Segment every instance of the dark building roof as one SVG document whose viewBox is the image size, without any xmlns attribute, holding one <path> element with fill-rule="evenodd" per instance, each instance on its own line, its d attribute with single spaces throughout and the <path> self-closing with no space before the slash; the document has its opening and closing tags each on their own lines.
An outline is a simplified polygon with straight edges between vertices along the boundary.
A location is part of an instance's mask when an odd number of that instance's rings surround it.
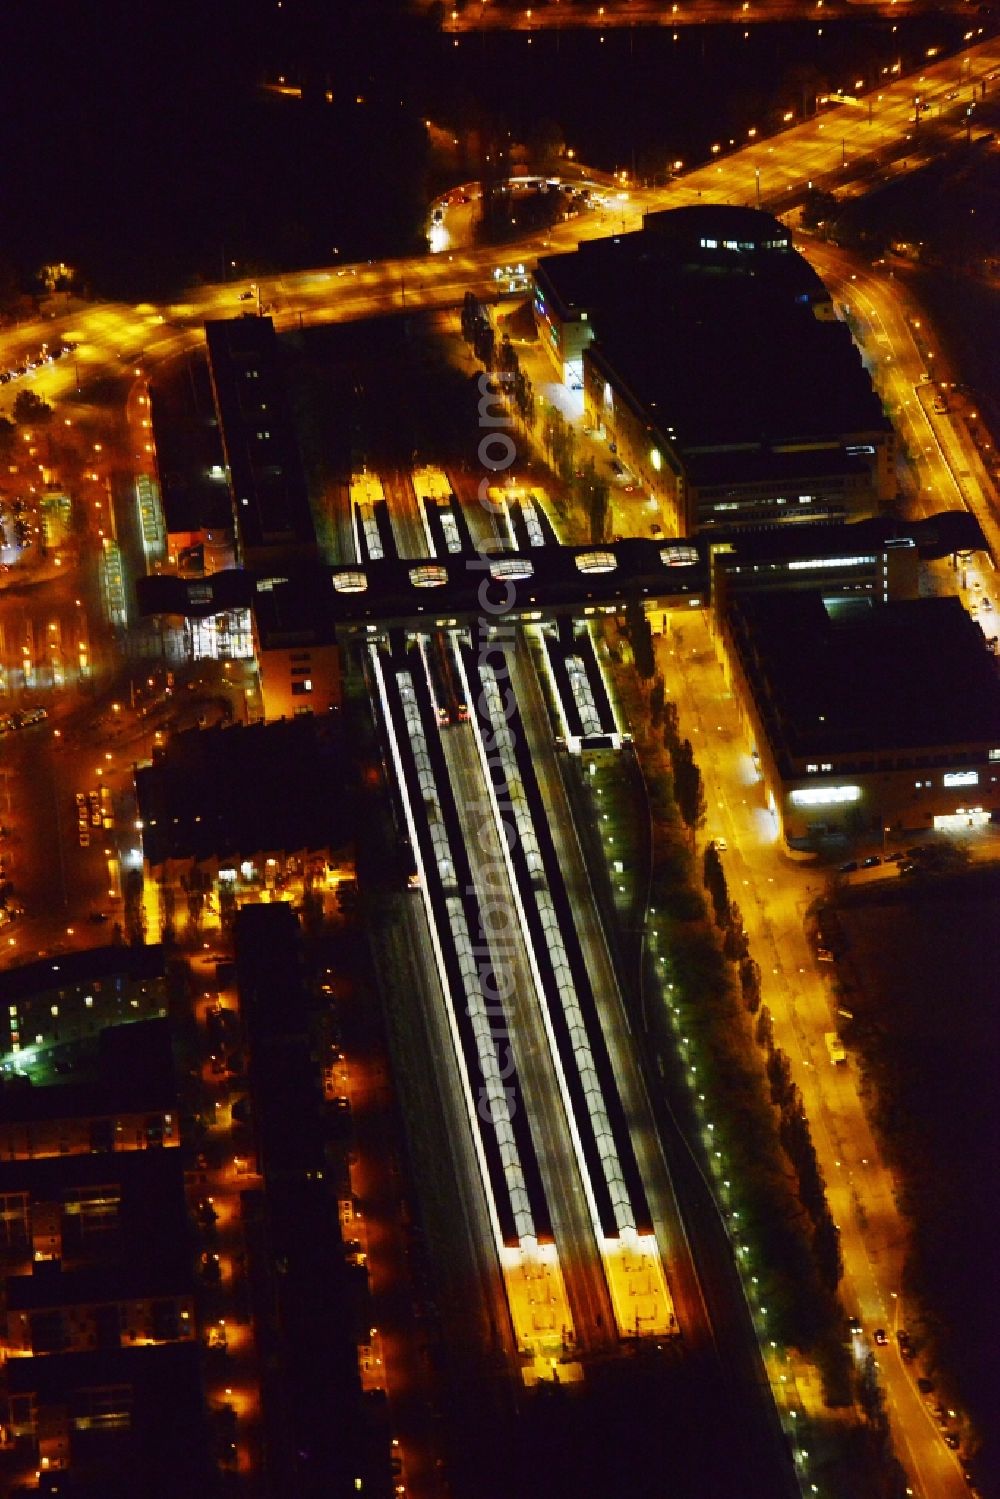
<svg viewBox="0 0 1000 1499">
<path fill-rule="evenodd" d="M 746 484 L 826 478 L 832 476 L 868 478 L 870 470 L 864 459 L 847 452 L 839 445 L 827 448 L 792 451 L 756 450 L 714 451 L 689 454 L 685 462 L 686 475 L 693 485 Z"/>
<path fill-rule="evenodd" d="M 316 567 L 296 570 L 293 578 L 274 581 L 263 579 L 257 581 L 252 606 L 258 637 L 264 650 L 302 645 L 334 643 L 335 637 L 334 621 L 331 607 L 333 592 L 329 568 Z"/>
<path fill-rule="evenodd" d="M 272 723 L 188 731 L 174 735 L 155 755 L 153 765 L 136 771 L 136 784 L 145 854 L 154 867 L 167 859 L 232 860 L 251 859 L 263 854 L 342 847 L 348 838 L 349 819 L 346 810 L 347 764 L 339 712 L 320 716 L 306 714 Z"/>
<path fill-rule="evenodd" d="M 119 976 L 132 982 L 151 981 L 163 976 L 165 969 L 162 945 L 134 946 L 117 944 L 68 952 L 0 972 L 0 1003 L 9 1004 L 60 988 L 93 981 L 112 981 Z"/>
<path fill-rule="evenodd" d="M 735 442 L 774 443 L 797 438 L 833 439 L 857 432 L 890 430 L 846 324 L 816 317 L 813 306 L 831 300 L 818 276 L 798 253 L 787 249 L 724 250 L 725 238 L 760 244 L 770 238 L 787 240 L 787 232 L 771 215 L 707 204 L 652 216 L 644 232 L 587 243 L 574 253 L 542 259 L 537 277 L 541 291 L 565 310 L 586 310 L 596 337 L 589 356 L 618 378 L 661 433 L 681 451 Z M 701 239 L 718 240 L 719 249 L 703 249 Z"/>
<path fill-rule="evenodd" d="M 316 538 L 304 472 L 281 368 L 276 334 L 271 318 L 251 316 L 205 323 L 213 388 L 229 474 L 234 519 L 241 557 L 252 564 L 255 554 L 279 549 L 304 558 L 316 552 Z"/>
<path fill-rule="evenodd" d="M 237 980 L 248 1040 L 254 1123 L 262 1172 L 270 1182 L 285 1174 L 298 1175 L 322 1169 L 324 1156 L 323 1097 L 319 1072 L 311 1053 L 310 1020 L 304 984 L 299 921 L 287 904 L 245 905 L 236 916 Z"/>
<path fill-rule="evenodd" d="M 700 256 L 705 247 L 700 242 L 706 238 L 715 238 L 721 246 L 726 240 L 733 240 L 745 247 L 749 245 L 764 252 L 787 251 L 791 248 L 791 235 L 785 226 L 768 212 L 744 206 L 719 203 L 705 203 L 650 212 L 643 216 L 643 227 L 646 231 L 671 240 Z"/>
<path fill-rule="evenodd" d="M 23 1076 L 3 1077 L 0 1081 L 0 1122 L 23 1122 L 79 1118 L 107 1118 L 117 1113 L 174 1111 L 176 1107 L 176 1083 L 167 1018 L 155 1018 L 106 1028 L 99 1033 L 97 1052 L 72 1078 L 57 1083 L 35 1084 Z"/>
<path fill-rule="evenodd" d="M 243 1219 L 251 1250 L 256 1338 L 261 1362 L 266 1461 L 273 1491 L 307 1495 L 346 1492 L 359 1474 L 368 1474 L 350 1283 L 343 1257 L 335 1191 L 325 1149 L 324 1103 L 309 998 L 304 987 L 299 923 L 287 905 L 243 905 L 236 917 L 237 980 L 248 1043 L 252 1116 L 264 1183 L 264 1203 L 249 1201 Z M 366 1476 L 365 1489 L 380 1487 Z M 387 1466 L 387 1449 L 382 1449 L 382 1469 Z"/>
<path fill-rule="evenodd" d="M 681 451 L 740 442 L 774 444 L 797 439 L 836 439 L 856 433 L 890 430 L 846 323 L 817 319 L 807 298 L 797 303 L 750 277 L 699 277 L 685 274 L 674 287 L 637 287 L 634 304 L 598 310 L 593 319 L 598 330 L 596 364 L 606 362 L 641 403 L 654 425 Z"/>
<path fill-rule="evenodd" d="M 63 1491 L 77 1499 L 132 1499 L 139 1492 L 147 1499 L 178 1499 L 179 1495 L 213 1496 L 219 1492 L 218 1471 L 210 1457 L 210 1445 L 201 1380 L 201 1352 L 196 1342 L 9 1359 L 4 1370 L 11 1395 L 33 1394 L 40 1406 L 67 1406 L 71 1417 L 100 1416 L 102 1395 L 124 1388 L 131 1416 L 127 1425 L 113 1425 L 99 1420 L 70 1422 L 70 1467 Z"/>
<path fill-rule="evenodd" d="M 802 758 L 819 761 L 836 756 L 914 751 L 932 752 L 968 743 L 1000 747 L 1000 681 L 996 659 L 986 646 L 982 631 L 956 598 L 928 598 L 875 605 L 859 602 L 849 611 L 831 616 L 818 593 L 750 593 L 731 603 L 729 616 L 734 641 L 780 762 Z"/>
<path fill-rule="evenodd" d="M 645 215 L 642 232 L 583 242 L 577 250 L 541 258 L 537 278 L 564 308 L 598 312 L 612 301 L 628 307 L 631 278 L 637 277 L 636 290 L 659 278 L 665 284 L 688 273 L 700 273 L 703 279 L 745 280 L 749 277 L 782 291 L 791 299 L 804 294 L 812 301 L 826 302 L 830 298 L 819 276 L 801 256 L 789 249 L 735 252 L 701 246 L 701 239 L 749 241 L 782 240 L 788 245 L 788 230 L 770 215 L 715 203 Z"/>
<path fill-rule="evenodd" d="M 114 1219 L 105 1221 L 103 1232 L 69 1243 L 65 1230 L 74 1226 L 73 1218 L 64 1219 L 63 1261 L 35 1261 L 31 1274 L 6 1276 L 5 1293 L 8 1307 L 17 1311 L 173 1296 L 193 1291 L 194 1279 L 184 1180 L 185 1164 L 179 1147 L 48 1158 L 35 1161 L 0 1162 L 0 1191 L 29 1190 L 35 1202 L 62 1200 L 70 1190 L 89 1184 L 116 1190 L 121 1194 Z"/>
<path fill-rule="evenodd" d="M 732 548 L 731 561 L 736 565 L 758 561 L 804 560 L 813 557 L 848 557 L 880 553 L 886 546 L 914 544 L 922 558 L 936 558 L 961 550 L 986 550 L 986 542 L 978 522 L 966 511 L 943 512 L 920 520 L 904 521 L 889 517 L 880 517 L 845 523 L 831 522 L 801 523 L 793 527 L 781 524 L 713 532 L 709 543 L 716 548 L 725 545 Z"/>
<path fill-rule="evenodd" d="M 161 498 L 168 534 L 232 525 L 231 505 L 222 473 L 224 454 L 212 398 L 206 358 L 192 356 L 181 363 L 161 367 L 149 389 L 150 409 Z M 209 477 L 214 465 L 220 477 Z"/>
</svg>

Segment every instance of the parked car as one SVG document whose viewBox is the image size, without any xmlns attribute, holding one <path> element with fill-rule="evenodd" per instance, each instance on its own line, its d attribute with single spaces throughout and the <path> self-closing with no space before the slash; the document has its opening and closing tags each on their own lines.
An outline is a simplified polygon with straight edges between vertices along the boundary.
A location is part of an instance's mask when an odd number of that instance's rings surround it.
<svg viewBox="0 0 1000 1499">
<path fill-rule="evenodd" d="M 889 1341 L 887 1334 L 883 1328 L 877 1328 L 874 1332 L 874 1340 L 877 1346 L 886 1346 Z"/>
<path fill-rule="evenodd" d="M 839 868 L 839 873 L 846 874 L 856 872 L 859 866 L 856 860 L 850 860 L 842 864 Z"/>
<path fill-rule="evenodd" d="M 866 869 L 880 866 L 882 862 L 880 855 L 871 855 L 862 860 L 861 865 L 861 869 Z"/>
</svg>

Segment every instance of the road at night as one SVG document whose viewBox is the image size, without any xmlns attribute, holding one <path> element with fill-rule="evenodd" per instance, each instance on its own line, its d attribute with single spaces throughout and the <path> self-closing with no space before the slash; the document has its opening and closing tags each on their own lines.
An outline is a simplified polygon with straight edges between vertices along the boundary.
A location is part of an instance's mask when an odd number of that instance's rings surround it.
<svg viewBox="0 0 1000 1499">
<path fill-rule="evenodd" d="M 740 903 L 751 947 L 761 966 L 763 1000 L 773 1015 L 776 1041 L 791 1059 L 793 1079 L 802 1093 L 833 1216 L 840 1230 L 844 1270 L 842 1286 L 847 1311 L 861 1316 L 864 1333 L 853 1345 L 857 1356 L 873 1348 L 886 1392 L 896 1449 L 923 1499 L 959 1499 L 968 1492 L 956 1454 L 948 1449 L 927 1405 L 916 1389 L 914 1366 L 903 1361 L 893 1335 L 896 1327 L 905 1325 L 900 1295 L 906 1228 L 896 1205 L 895 1182 L 879 1151 L 861 1099 L 856 1069 L 831 1066 L 824 1038 L 836 1025 L 834 994 L 804 935 L 803 916 L 825 887 L 826 871 L 792 860 L 783 850 L 750 755 L 735 700 L 726 684 L 707 617 L 691 618 L 664 637 L 657 655 L 670 697 L 675 697 L 704 779 L 707 804 L 706 837 L 725 837 L 730 848 L 722 856 L 731 896 Z M 872 1335 L 878 1326 L 890 1332 L 890 1346 L 875 1349 Z"/>
<path fill-rule="evenodd" d="M 920 77 L 887 78 L 884 87 L 857 107 L 834 105 L 777 135 L 731 148 L 720 142 L 716 160 L 686 172 L 666 188 L 653 191 L 624 188 L 604 212 L 554 227 L 549 233 L 504 246 L 352 266 L 283 273 L 261 279 L 261 295 L 280 332 L 317 324 L 455 304 L 469 288 L 485 296 L 493 291 L 492 270 L 499 260 L 523 259 L 527 265 L 547 251 L 569 250 L 582 240 L 637 228 L 645 211 L 710 201 L 769 204 L 805 194 L 808 185 L 846 187 L 876 152 L 884 155 L 914 134 L 914 95 L 919 91 L 936 124 L 954 122 L 956 140 L 965 135 L 965 109 L 984 79 L 990 91 L 998 85 L 990 76 L 1000 68 L 1000 41 L 988 40 L 942 62 L 929 62 Z M 38 370 L 24 381 L 46 399 L 59 399 L 92 379 L 121 374 L 137 358 L 145 371 L 202 342 L 201 321 L 238 315 L 244 281 L 193 287 L 184 302 L 161 309 L 151 305 L 93 304 L 63 312 L 54 300 L 49 315 L 0 333 L 0 362 L 10 367 L 58 337 L 80 344 L 74 356 Z M 914 150 L 927 149 L 914 137 Z"/>
</svg>

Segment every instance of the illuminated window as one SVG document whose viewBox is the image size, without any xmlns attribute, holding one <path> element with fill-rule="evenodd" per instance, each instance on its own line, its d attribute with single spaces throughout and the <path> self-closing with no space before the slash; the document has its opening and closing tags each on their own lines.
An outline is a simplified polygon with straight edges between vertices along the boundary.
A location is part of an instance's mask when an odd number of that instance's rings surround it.
<svg viewBox="0 0 1000 1499">
<path fill-rule="evenodd" d="M 332 579 L 334 590 L 341 593 L 355 593 L 367 591 L 367 579 L 365 573 L 359 570 L 349 570 L 349 571 L 333 574 Z"/>
<path fill-rule="evenodd" d="M 793 790 L 790 795 L 791 803 L 796 806 L 815 806 L 851 803 L 857 802 L 861 796 L 861 788 L 856 785 L 841 785 Z"/>
<path fill-rule="evenodd" d="M 660 548 L 660 560 L 666 567 L 685 566 L 690 566 L 698 563 L 698 552 L 694 547 L 681 545 L 664 547 Z"/>
<path fill-rule="evenodd" d="M 444 586 L 448 583 L 448 573 L 444 567 L 433 564 L 426 564 L 409 569 L 409 578 L 413 587 L 430 588 Z"/>
<path fill-rule="evenodd" d="M 835 557 L 827 558 L 798 559 L 789 561 L 787 570 L 798 570 L 822 568 L 835 568 L 873 565 L 877 559 L 873 556 Z"/>
<path fill-rule="evenodd" d="M 943 777 L 943 784 L 946 788 L 953 787 L 978 784 L 979 778 L 978 772 L 973 770 L 945 773 Z"/>
<path fill-rule="evenodd" d="M 517 557 L 505 557 L 492 560 L 489 565 L 490 576 L 496 580 L 511 580 L 528 579 L 532 577 L 534 572 L 534 566 L 530 560 Z"/>
<path fill-rule="evenodd" d="M 652 447 L 649 455 L 651 464 L 654 470 L 658 472 L 662 469 L 662 456 L 658 448 Z"/>
<path fill-rule="evenodd" d="M 591 551 L 576 555 L 575 562 L 578 570 L 584 574 L 605 573 L 614 571 L 617 566 L 617 560 L 614 554 L 609 551 Z"/>
</svg>

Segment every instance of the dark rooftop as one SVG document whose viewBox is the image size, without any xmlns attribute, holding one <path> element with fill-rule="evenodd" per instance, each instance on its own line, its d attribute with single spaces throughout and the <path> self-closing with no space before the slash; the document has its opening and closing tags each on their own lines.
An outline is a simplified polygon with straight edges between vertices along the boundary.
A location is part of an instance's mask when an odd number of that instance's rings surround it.
<svg viewBox="0 0 1000 1499">
<path fill-rule="evenodd" d="M 165 970 L 162 945 L 134 946 L 116 944 L 68 952 L 0 972 L 0 1003 L 9 1004 L 51 990 L 87 982 L 109 980 L 119 976 L 134 980 L 152 980 L 162 976 Z"/>
<path fill-rule="evenodd" d="M 333 592 L 329 568 L 315 566 L 296 570 L 293 578 L 280 580 L 260 579 L 256 583 L 252 606 L 258 637 L 264 650 L 302 644 L 326 644 L 336 640 L 332 610 Z"/>
<path fill-rule="evenodd" d="M 210 368 L 229 475 L 234 521 L 240 541 L 240 556 L 251 563 L 255 552 L 281 549 L 305 558 L 316 553 L 316 538 L 305 477 L 280 364 L 280 351 L 271 318 L 253 316 L 205 322 Z"/>
<path fill-rule="evenodd" d="M 734 212 L 747 229 L 733 228 L 733 239 L 788 236 L 778 221 L 752 210 L 708 205 L 659 214 L 644 232 L 589 242 L 575 252 L 541 260 L 539 286 L 565 308 L 586 309 L 596 337 L 589 356 L 615 372 L 666 439 L 683 452 L 722 443 L 776 443 L 793 438 L 833 438 L 889 428 L 845 323 L 815 314 L 813 306 L 831 301 L 818 276 L 797 252 L 786 250 L 725 251 L 726 223 Z M 700 239 L 717 239 L 720 249 L 702 249 Z"/>
<path fill-rule="evenodd" d="M 89 1072 L 56 1083 L 36 1084 L 20 1075 L 0 1079 L 0 1121 L 9 1122 L 79 1118 L 108 1118 L 116 1113 L 173 1111 L 176 1106 L 176 1087 L 168 1021 L 162 1017 L 105 1028 L 99 1035 L 97 1056 Z"/>
<path fill-rule="evenodd" d="M 31 1274 L 9 1274 L 4 1282 L 7 1305 L 16 1311 L 176 1295 L 193 1291 L 194 1277 L 184 1185 L 185 1164 L 180 1150 L 173 1148 L 47 1158 L 35 1161 L 0 1163 L 0 1191 L 29 1190 L 35 1202 L 68 1200 L 71 1190 L 91 1184 L 121 1193 L 116 1214 L 102 1223 L 103 1232 L 87 1234 L 70 1243 L 65 1234 L 79 1221 L 72 1216 L 64 1221 L 63 1261 L 35 1261 Z"/>
<path fill-rule="evenodd" d="M 244 905 L 237 914 L 235 932 L 240 1005 L 247 1030 L 252 1118 L 264 1182 L 264 1208 L 256 1198 L 247 1204 L 244 1221 L 251 1249 L 252 1289 L 261 1362 L 265 1432 L 265 1462 L 274 1487 L 309 1495 L 347 1491 L 357 1474 L 365 1473 L 358 1368 L 347 1271 L 341 1249 L 336 1197 L 328 1167 L 323 1095 L 309 997 L 304 986 L 299 922 L 287 905 Z M 331 1428 L 329 1410 L 340 1412 L 340 1424 Z"/>
<path fill-rule="evenodd" d="M 178 1495 L 211 1496 L 218 1494 L 217 1471 L 209 1456 L 209 1439 L 201 1384 L 201 1351 L 193 1342 L 11 1359 L 4 1367 L 10 1394 L 33 1394 L 41 1407 L 66 1405 L 77 1420 L 71 1423 L 70 1468 L 65 1491 L 76 1499 L 132 1499 L 139 1492 L 147 1499 L 178 1499 Z M 101 1399 L 120 1393 L 131 1413 L 127 1424 L 116 1425 L 98 1419 L 85 1422 L 82 1418 L 102 1415 Z"/>
<path fill-rule="evenodd" d="M 758 593 L 738 598 L 729 609 L 734 638 L 759 706 L 769 722 L 780 761 L 913 750 L 931 751 L 969 744 L 1000 746 L 1000 679 L 996 659 L 986 646 L 982 632 L 956 597 L 907 600 L 878 605 L 860 601 L 850 612 L 832 619 L 818 593 Z"/>
<path fill-rule="evenodd" d="M 880 517 L 851 522 L 807 522 L 792 526 L 781 524 L 725 531 L 722 527 L 711 535 L 711 545 L 716 548 L 725 545 L 732 547 L 732 561 L 736 563 L 770 560 L 807 560 L 812 557 L 847 557 L 879 552 L 887 545 L 915 545 L 922 558 L 937 558 L 961 550 L 986 550 L 986 542 L 978 522 L 965 510 L 940 513 L 923 519 L 904 521 L 889 517 Z"/>
<path fill-rule="evenodd" d="M 224 455 L 214 407 L 206 359 L 192 357 L 174 366 L 161 366 L 149 391 L 155 455 L 167 532 L 197 531 L 205 527 L 232 525 L 231 509 L 222 468 Z M 217 466 L 218 478 L 210 477 L 213 466 Z"/>
<path fill-rule="evenodd" d="M 337 712 L 321 716 L 306 714 L 272 723 L 188 731 L 174 735 L 156 755 L 152 766 L 136 771 L 136 785 L 146 858 L 155 866 L 169 858 L 219 861 L 249 859 L 265 854 L 343 847 L 349 835 L 347 768 L 340 716 Z"/>
<path fill-rule="evenodd" d="M 870 468 L 862 457 L 848 453 L 839 444 L 830 447 L 800 451 L 748 451 L 744 450 L 692 453 L 685 462 L 687 476 L 693 484 L 705 485 L 730 483 L 751 484 L 761 481 L 820 478 L 833 475 L 868 477 Z"/>
</svg>

